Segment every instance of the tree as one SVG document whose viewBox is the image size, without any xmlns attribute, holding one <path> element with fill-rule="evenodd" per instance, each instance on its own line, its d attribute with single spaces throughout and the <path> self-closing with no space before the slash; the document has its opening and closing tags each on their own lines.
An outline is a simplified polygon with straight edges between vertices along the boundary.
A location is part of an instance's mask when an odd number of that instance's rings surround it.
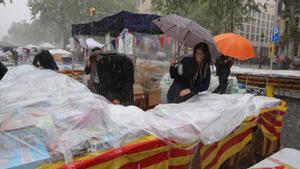
<svg viewBox="0 0 300 169">
<path fill-rule="evenodd" d="M 284 5 L 284 12 L 283 10 L 280 17 L 285 21 L 286 21 L 286 26 L 285 24 L 286 29 L 285 33 L 283 35 L 284 39 L 283 37 L 282 39 L 289 42 L 289 56 L 292 57 L 297 55 L 297 51 L 295 50 L 299 44 L 300 40 L 300 29 L 298 25 L 299 25 L 299 18 L 296 22 L 297 15 L 300 15 L 300 2 L 296 0 L 282 0 L 280 5 Z"/>
<path fill-rule="evenodd" d="M 159 11 L 165 14 L 175 14 L 187 17 L 190 14 L 191 10 L 190 10 L 194 4 L 198 2 L 198 0 L 152 0 L 152 4 L 153 4 L 155 10 Z"/>
<path fill-rule="evenodd" d="M 61 35 L 57 33 L 56 27 L 46 26 L 42 25 L 40 20 L 36 19 L 30 23 L 24 20 L 22 21 L 13 23 L 8 31 L 8 35 L 6 35 L 3 39 L 3 40 L 22 46 L 29 44 L 29 43 L 38 44 L 42 43 L 46 41 L 51 42 L 58 40 Z"/>
<path fill-rule="evenodd" d="M 111 12 L 115 13 L 121 10 L 135 10 L 133 0 L 122 0 L 124 1 L 112 0 L 108 1 L 104 0 L 94 0 L 92 1 L 74 0 L 28 0 L 28 5 L 31 11 L 33 18 L 39 17 L 42 24 L 47 25 L 55 25 L 62 34 L 62 38 L 63 46 L 65 46 L 67 40 L 70 35 L 71 31 L 71 24 L 78 23 L 85 21 L 89 21 L 93 19 L 100 19 Z M 95 7 L 97 11 L 96 15 L 92 17 L 89 14 L 89 7 Z"/>
<path fill-rule="evenodd" d="M 241 24 L 250 19 L 250 15 L 252 11 L 256 12 L 260 12 L 260 6 L 266 8 L 266 6 L 262 4 L 255 2 L 255 0 L 186 0 L 152 0 L 153 5 L 155 10 L 158 10 L 166 14 L 175 13 L 183 16 L 188 17 L 196 21 L 206 28 L 210 29 L 213 33 L 228 32 L 233 32 L 236 27 L 241 26 Z"/>
</svg>

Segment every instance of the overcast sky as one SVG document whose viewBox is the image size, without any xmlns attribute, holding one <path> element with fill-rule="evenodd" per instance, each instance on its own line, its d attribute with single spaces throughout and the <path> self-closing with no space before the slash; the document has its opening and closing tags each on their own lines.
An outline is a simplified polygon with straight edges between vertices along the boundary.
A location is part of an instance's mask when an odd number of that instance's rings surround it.
<svg viewBox="0 0 300 169">
<path fill-rule="evenodd" d="M 0 4 L 0 40 L 1 40 L 3 36 L 7 34 L 7 30 L 9 29 L 11 24 L 14 22 L 20 21 L 24 19 L 28 21 L 30 21 L 31 15 L 30 17 L 30 12 L 27 6 L 27 0 L 13 0 L 13 1 L 12 5 L 9 0 L 5 0 L 6 4 L 6 6 L 5 6 L 2 4 Z"/>
</svg>

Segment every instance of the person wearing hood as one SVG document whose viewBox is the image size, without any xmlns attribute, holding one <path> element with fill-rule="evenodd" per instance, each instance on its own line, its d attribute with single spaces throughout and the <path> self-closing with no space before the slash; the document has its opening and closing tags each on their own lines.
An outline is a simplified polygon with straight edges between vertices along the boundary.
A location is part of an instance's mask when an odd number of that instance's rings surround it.
<svg viewBox="0 0 300 169">
<path fill-rule="evenodd" d="M 54 59 L 54 58 L 51 53 L 47 50 L 42 50 L 41 52 L 36 55 L 33 61 L 33 65 L 39 68 L 44 69 L 48 69 L 56 71 L 60 70 L 59 69 Z"/>
<path fill-rule="evenodd" d="M 183 102 L 187 100 L 198 93 L 206 90 L 209 88 L 211 73 L 210 68 L 211 58 L 208 46 L 206 43 L 199 43 L 193 48 L 193 57 L 184 57 L 178 64 L 175 57 L 171 58 L 170 63 L 170 75 L 174 80 L 168 91 L 167 97 L 168 103 L 179 103 Z"/>
</svg>

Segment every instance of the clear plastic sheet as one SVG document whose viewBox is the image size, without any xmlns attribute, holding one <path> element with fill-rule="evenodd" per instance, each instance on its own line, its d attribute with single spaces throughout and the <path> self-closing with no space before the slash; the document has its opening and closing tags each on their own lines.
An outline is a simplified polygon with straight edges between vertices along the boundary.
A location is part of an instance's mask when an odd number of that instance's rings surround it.
<svg viewBox="0 0 300 169">
<path fill-rule="evenodd" d="M 184 103 L 178 104 L 162 104 L 153 109 L 146 112 L 135 106 L 128 106 L 114 105 L 107 101 L 104 97 L 91 93 L 86 86 L 67 76 L 50 70 L 41 70 L 29 65 L 14 67 L 8 72 L 0 83 L 0 157 L 1 165 L 6 167 L 12 163 L 17 164 L 18 154 L 23 153 L 25 147 L 27 153 L 31 153 L 31 160 L 36 165 L 47 162 L 63 160 L 68 164 L 72 162 L 74 156 L 120 147 L 129 143 L 142 136 L 151 134 L 163 140 L 168 144 L 191 144 L 200 141 L 205 144 L 210 144 L 223 138 L 237 127 L 247 116 L 254 115 L 262 108 L 271 107 L 278 104 L 279 100 L 270 98 L 258 97 L 251 95 L 217 95 L 206 93 L 199 94 Z"/>
</svg>

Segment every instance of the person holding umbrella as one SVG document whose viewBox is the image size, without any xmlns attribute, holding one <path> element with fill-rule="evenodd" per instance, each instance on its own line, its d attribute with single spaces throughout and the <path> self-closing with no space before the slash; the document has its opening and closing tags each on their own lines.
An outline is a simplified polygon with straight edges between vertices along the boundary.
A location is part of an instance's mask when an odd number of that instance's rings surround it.
<svg viewBox="0 0 300 169">
<path fill-rule="evenodd" d="M 230 68 L 232 67 L 233 63 L 233 59 L 230 58 L 230 57 L 223 55 L 220 56 L 220 57 L 216 59 L 216 64 L 215 62 L 216 70 L 216 75 L 218 76 L 219 80 L 219 86 L 215 89 L 213 93 L 225 94 L 228 84 L 228 78 L 230 74 Z"/>
<path fill-rule="evenodd" d="M 236 59 L 243 61 L 255 57 L 255 53 L 252 45 L 250 41 L 243 37 L 237 34 L 229 33 L 223 33 L 225 34 L 221 34 L 214 37 L 217 47 L 221 54 L 221 56 L 217 59 L 216 60 L 216 74 L 219 78 L 219 84 L 218 88 L 213 92 L 216 93 L 224 94 L 226 91 L 228 83 L 228 78 L 230 74 L 230 68 L 232 67 L 233 63 L 233 58 Z"/>
<path fill-rule="evenodd" d="M 186 57 L 181 60 L 178 64 L 175 57 L 171 58 L 170 63 L 170 75 L 174 80 L 168 91 L 167 97 L 168 103 L 179 103 L 183 102 L 187 100 L 196 94 L 203 91 L 207 90 L 209 87 L 211 75 L 210 66 L 211 61 L 211 57 L 208 45 L 202 42 L 194 46 L 193 52 L 193 57 Z"/>
</svg>

